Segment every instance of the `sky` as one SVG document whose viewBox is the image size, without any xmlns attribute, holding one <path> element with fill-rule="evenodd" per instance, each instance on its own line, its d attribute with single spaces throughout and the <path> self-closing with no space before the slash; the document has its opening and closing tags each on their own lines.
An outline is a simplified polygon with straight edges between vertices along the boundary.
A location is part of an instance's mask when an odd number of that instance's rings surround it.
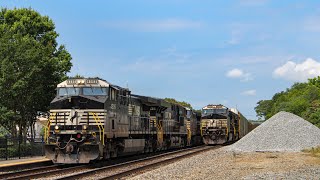
<svg viewBox="0 0 320 180">
<path fill-rule="evenodd" d="M 138 94 L 162 98 L 169 97 L 188 102 L 197 110 L 209 104 L 223 104 L 229 107 L 236 107 L 249 119 L 257 119 L 254 108 L 259 100 L 271 99 L 275 93 L 286 90 L 295 82 L 306 82 L 308 78 L 320 76 L 320 1 L 276 0 L 233 0 L 228 1 L 220 0 L 214 1 L 204 0 L 200 1 L 192 0 L 120 0 L 114 1 L 92 0 L 88 1 L 80 0 L 49 0 L 45 1 L 35 0 L 0 0 L 0 7 L 13 8 L 30 7 L 43 15 L 49 16 L 54 22 L 56 26 L 56 30 L 59 34 L 58 43 L 66 46 L 67 50 L 71 53 L 73 66 L 68 76 L 79 74 L 88 77 L 100 77 L 114 84 L 124 87 L 129 87 L 133 94 Z"/>
</svg>

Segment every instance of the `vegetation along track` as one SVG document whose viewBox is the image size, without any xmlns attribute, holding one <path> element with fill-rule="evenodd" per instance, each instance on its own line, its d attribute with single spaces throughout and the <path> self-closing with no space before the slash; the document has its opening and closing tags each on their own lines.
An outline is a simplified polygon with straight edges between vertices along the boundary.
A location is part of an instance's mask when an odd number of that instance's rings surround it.
<svg viewBox="0 0 320 180">
<path fill-rule="evenodd" d="M 195 155 L 205 151 L 219 148 L 220 146 L 201 146 L 199 147 L 194 147 L 161 154 L 145 158 L 126 162 L 118 164 L 94 169 L 86 171 L 79 171 L 79 173 L 73 174 L 66 176 L 57 178 L 61 180 L 78 179 L 115 179 L 124 177 L 135 174 L 157 167 L 161 165 L 168 164 L 183 158 L 190 157 L 190 155 Z"/>
</svg>

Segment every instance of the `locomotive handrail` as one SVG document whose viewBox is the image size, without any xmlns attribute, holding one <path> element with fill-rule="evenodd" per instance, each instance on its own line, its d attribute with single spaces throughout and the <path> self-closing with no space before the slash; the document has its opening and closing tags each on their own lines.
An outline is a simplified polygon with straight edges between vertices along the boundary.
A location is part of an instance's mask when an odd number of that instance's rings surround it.
<svg viewBox="0 0 320 180">
<path fill-rule="evenodd" d="M 45 129 L 44 136 L 46 137 L 44 137 L 47 144 L 48 144 L 49 140 L 48 141 L 50 133 L 50 128 L 51 120 L 52 120 L 55 115 L 56 117 L 56 113 L 51 113 L 53 114 L 50 114 L 47 124 L 47 126 L 46 124 L 44 131 Z"/>
<path fill-rule="evenodd" d="M 97 113 L 90 112 L 92 115 L 94 119 L 98 125 L 97 125 L 99 129 L 100 141 L 102 141 L 102 144 L 105 145 L 104 140 L 104 128 L 100 120 L 100 118 L 95 114 Z"/>
<path fill-rule="evenodd" d="M 200 122 L 200 135 L 203 136 L 202 127 L 203 122 L 201 120 Z"/>
<path fill-rule="evenodd" d="M 157 128 L 157 135 L 158 141 L 159 143 L 163 143 L 163 129 L 160 123 L 160 119 L 157 124 L 156 122 Z"/>
<path fill-rule="evenodd" d="M 191 125 L 190 121 L 187 121 L 187 139 L 190 143 L 192 135 L 191 132 Z"/>
<path fill-rule="evenodd" d="M 207 126 L 207 121 L 202 120 L 200 123 L 200 133 L 202 137 L 203 135 L 203 129 L 205 123 Z"/>
<path fill-rule="evenodd" d="M 48 136 L 49 128 L 48 130 L 50 123 L 50 118 L 49 118 L 47 123 L 44 129 L 44 138 L 46 143 L 48 143 L 48 139 L 49 135 Z"/>
</svg>

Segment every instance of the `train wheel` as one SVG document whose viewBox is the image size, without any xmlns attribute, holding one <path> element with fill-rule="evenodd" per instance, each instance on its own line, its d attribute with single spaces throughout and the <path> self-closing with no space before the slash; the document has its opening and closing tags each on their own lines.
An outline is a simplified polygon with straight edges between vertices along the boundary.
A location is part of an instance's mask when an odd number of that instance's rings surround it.
<svg viewBox="0 0 320 180">
<path fill-rule="evenodd" d="M 103 157 L 104 160 L 110 159 L 110 153 L 106 152 L 104 152 Z"/>
<path fill-rule="evenodd" d="M 118 149 L 116 146 L 113 151 L 110 151 L 110 157 L 112 158 L 116 158 L 118 155 Z"/>
<path fill-rule="evenodd" d="M 232 142 L 234 139 L 234 134 L 233 133 L 229 133 L 228 140 L 228 142 Z"/>
<path fill-rule="evenodd" d="M 236 138 L 235 139 L 236 141 L 239 140 L 239 133 L 236 133 Z"/>
</svg>

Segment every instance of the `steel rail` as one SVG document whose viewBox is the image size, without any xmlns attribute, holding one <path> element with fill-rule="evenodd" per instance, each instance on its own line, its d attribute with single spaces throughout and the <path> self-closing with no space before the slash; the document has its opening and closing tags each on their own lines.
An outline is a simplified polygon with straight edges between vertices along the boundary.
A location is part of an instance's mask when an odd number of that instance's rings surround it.
<svg viewBox="0 0 320 180">
<path fill-rule="evenodd" d="M 54 165 L 47 169 L 46 168 L 46 167 L 38 169 L 40 170 L 34 169 L 33 169 L 27 173 L 26 172 L 21 174 L 19 173 L 21 172 L 13 172 L 18 174 L 12 174 L 12 177 L 8 178 L 4 178 L 7 180 L 21 180 L 30 179 L 43 178 L 49 175 L 51 176 L 55 174 L 59 174 L 65 171 L 68 171 L 77 170 L 80 168 L 84 168 L 88 166 L 89 165 L 78 165 L 70 167 L 65 168 L 66 165 Z M 1 177 L 2 179 L 2 176 Z"/>
<path fill-rule="evenodd" d="M 6 173 L 0 174 L 0 179 L 9 179 L 15 177 L 31 174 L 44 171 L 48 171 L 56 169 L 60 166 L 58 165 L 49 165 L 51 166 L 37 167 L 29 169 L 26 169 L 22 170 L 16 169 L 16 171 L 14 171 Z"/>
<path fill-rule="evenodd" d="M 95 175 L 108 170 L 110 172 L 114 171 L 114 170 L 130 166 L 134 166 L 134 164 L 142 163 L 146 163 L 149 161 L 153 161 L 159 158 L 164 158 L 168 156 L 172 156 L 176 155 L 180 153 L 185 153 L 185 154 L 167 159 L 158 162 L 145 165 L 140 167 L 122 171 L 122 172 L 107 176 L 105 176 L 101 179 L 113 179 L 120 178 L 145 169 L 158 166 L 164 163 L 169 163 L 184 158 L 191 156 L 189 155 L 194 155 L 205 151 L 215 149 L 219 147 L 217 146 L 213 147 L 207 146 L 202 146 L 198 147 L 195 147 L 184 149 L 179 150 L 167 153 L 165 153 L 145 158 L 131 161 L 118 164 L 109 166 L 102 167 L 87 171 L 74 174 L 60 178 L 56 179 L 63 180 L 75 179 L 88 178 L 94 178 Z"/>
</svg>

